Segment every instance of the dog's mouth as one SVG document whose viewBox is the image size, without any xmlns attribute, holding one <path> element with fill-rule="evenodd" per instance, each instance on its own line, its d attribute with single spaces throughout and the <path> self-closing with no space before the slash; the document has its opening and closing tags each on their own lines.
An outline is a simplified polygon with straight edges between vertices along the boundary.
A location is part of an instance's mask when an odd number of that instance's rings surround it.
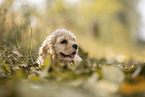
<svg viewBox="0 0 145 97">
<path fill-rule="evenodd" d="M 73 54 L 67 55 L 61 52 L 60 54 L 64 57 L 67 57 L 74 58 L 76 54 L 76 50 L 75 52 L 71 53 Z"/>
</svg>

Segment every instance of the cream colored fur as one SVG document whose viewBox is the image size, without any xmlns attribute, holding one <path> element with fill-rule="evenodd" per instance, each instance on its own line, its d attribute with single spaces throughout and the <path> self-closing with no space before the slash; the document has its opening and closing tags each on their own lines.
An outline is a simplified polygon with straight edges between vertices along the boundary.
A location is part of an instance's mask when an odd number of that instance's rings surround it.
<svg viewBox="0 0 145 97">
<path fill-rule="evenodd" d="M 71 46 L 74 44 L 78 44 L 74 41 L 76 41 L 76 37 L 71 32 L 64 29 L 58 29 L 45 39 L 40 48 L 39 49 L 39 54 L 38 59 L 37 61 L 39 65 L 44 65 L 44 61 L 49 54 L 52 56 L 52 61 L 55 62 L 62 62 L 66 63 L 75 62 L 73 63 L 80 62 L 82 59 L 78 56 L 77 52 L 78 54 L 78 49 L 75 49 Z M 65 57 L 60 54 L 61 53 L 72 56 L 73 57 Z M 68 43 L 60 43 L 64 40 L 68 41 L 66 42 Z M 71 54 L 74 52 L 76 52 L 75 54 Z"/>
</svg>

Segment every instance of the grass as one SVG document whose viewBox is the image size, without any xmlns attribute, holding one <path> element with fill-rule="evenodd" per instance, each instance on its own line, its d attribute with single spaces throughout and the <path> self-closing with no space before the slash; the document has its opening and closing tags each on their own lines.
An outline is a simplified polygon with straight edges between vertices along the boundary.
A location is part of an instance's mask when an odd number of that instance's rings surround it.
<svg viewBox="0 0 145 97">
<path fill-rule="evenodd" d="M 78 39 L 79 44 L 81 45 L 79 50 L 79 54 L 83 60 L 79 65 L 73 64 L 70 65 L 66 64 L 64 65 L 51 63 L 51 59 L 49 56 L 45 62 L 51 64 L 48 71 L 45 71 L 47 66 L 42 67 L 44 68 L 39 68 L 38 64 L 36 63 L 38 51 L 38 47 L 32 47 L 33 30 L 31 26 L 29 18 L 30 18 L 29 9 L 28 10 L 26 18 L 29 20 L 26 20 L 23 26 L 13 25 L 8 30 L 5 39 L 0 41 L 0 96 L 3 97 L 29 97 L 27 96 L 34 97 L 42 97 L 40 96 L 49 97 L 75 97 L 73 96 L 82 97 L 145 97 L 145 91 L 145 63 L 140 60 L 136 60 L 136 58 L 128 58 L 129 55 L 117 55 L 116 53 L 112 52 L 113 50 L 109 48 L 109 49 L 101 43 L 97 42 L 99 46 L 94 45 L 96 42 L 92 39 L 86 41 L 87 37 Z M 22 39 L 26 31 L 30 32 L 30 37 L 28 38 Z M 89 49 L 87 52 L 87 48 L 81 46 L 83 46 L 87 46 L 83 44 L 90 44 Z M 96 53 L 93 53 L 96 51 L 96 47 L 99 58 L 96 58 Z M 42 77 L 42 76 L 43 73 L 47 75 Z"/>
<path fill-rule="evenodd" d="M 136 97 L 140 97 L 144 95 L 145 88 L 144 87 L 145 77 L 144 72 L 145 68 L 144 63 L 139 62 L 135 65 L 133 60 L 127 61 L 129 62 L 120 63 L 115 60 L 112 60 L 111 65 L 108 60 L 104 59 L 100 59 L 98 60 L 94 58 L 89 58 L 87 52 L 84 52 L 80 47 L 79 54 L 83 59 L 85 61 L 82 61 L 77 67 L 75 64 L 62 66 L 59 64 L 51 64 L 49 71 L 47 73 L 47 77 L 43 78 L 40 77 L 41 72 L 44 70 L 39 68 L 37 62 L 36 64 L 37 54 L 37 50 L 31 50 L 30 47 L 26 48 L 22 48 L 24 47 L 18 45 L 12 46 L 2 45 L 0 51 L 0 78 L 2 83 L 0 85 L 6 87 L 8 84 L 8 88 L 5 88 L 5 91 L 9 92 L 9 96 L 13 97 L 17 97 L 17 95 L 21 95 L 22 97 L 26 97 L 30 95 L 33 97 L 36 92 L 36 90 L 39 95 L 45 94 L 46 95 L 48 91 L 44 90 L 46 89 L 50 91 L 51 91 L 51 88 L 60 86 L 54 90 L 59 91 L 60 91 L 63 86 L 64 92 L 63 90 L 64 93 L 69 92 L 76 92 L 76 95 L 80 95 L 80 93 L 85 93 L 81 95 L 85 96 L 84 94 L 89 95 L 93 95 L 91 96 L 89 97 L 98 96 L 106 97 L 106 95 L 109 95 L 109 97 L 115 96 L 119 97 L 123 96 Z M 44 91 L 46 92 L 38 92 L 35 88 L 37 87 L 41 87 L 39 91 Z M 2 91 L 3 97 L 7 97 L 7 93 L 6 95 L 3 89 Z M 56 92 L 51 93 L 54 97 L 58 97 Z M 88 93 L 83 92 L 87 89 Z M 28 92 L 23 90 L 28 89 Z M 50 61 L 50 58 L 46 59 Z M 99 92 L 103 92 L 100 95 Z M 22 88 L 20 90 L 20 87 L 24 87 Z M 26 80 L 25 82 L 22 80 Z M 45 87 L 45 85 L 47 86 L 49 87 Z M 17 86 L 18 84 L 18 87 L 14 87 Z M 77 89 L 78 91 L 74 90 Z M 19 81 L 19 83 L 16 82 Z M 115 87 L 117 88 L 112 88 Z M 94 90 L 91 89 L 93 88 Z M 11 90 L 14 89 L 13 91 Z M 127 91 L 129 92 L 124 92 Z"/>
<path fill-rule="evenodd" d="M 145 88 L 144 89 L 145 83 L 145 72 L 144 74 L 145 67 L 144 62 L 139 60 L 128 58 L 125 55 L 119 56 L 113 53 L 112 50 L 107 50 L 106 55 L 101 53 L 105 51 L 93 45 L 93 39 L 86 44 L 92 43 L 92 47 L 89 47 L 89 51 L 84 50 L 80 46 L 79 54 L 83 60 L 79 65 L 71 64 L 72 65 L 64 64 L 66 65 L 56 64 L 52 64 L 49 56 L 46 62 L 51 64 L 48 71 L 45 71 L 47 66 L 42 67 L 44 68 L 39 68 L 38 64 L 36 63 L 38 51 L 38 48 L 36 47 L 31 48 L 32 46 L 33 30 L 30 24 L 29 25 L 30 33 L 31 33 L 27 43 L 24 43 L 22 36 L 25 34 L 22 32 L 24 28 L 20 26 L 16 27 L 9 28 L 9 33 L 14 32 L 8 35 L 5 39 L 5 41 L 1 40 L 0 49 L 0 85 L 0 89 L 2 97 L 17 97 L 22 96 L 20 97 L 37 96 L 34 94 L 41 95 L 45 95 L 45 97 L 51 96 L 56 97 L 60 96 L 65 97 L 72 97 L 76 96 L 85 97 L 94 97 L 98 96 L 105 97 L 122 97 L 126 96 L 131 97 L 139 97 L 144 96 Z M 95 47 L 100 52 L 98 56 L 102 56 L 104 57 L 97 58 L 93 56 L 90 57 L 90 53 L 92 49 L 95 51 Z M 79 39 L 79 44 L 83 43 L 83 39 Z M 46 74 L 46 75 L 42 77 L 42 74 Z M 59 91 L 63 91 L 62 95 Z M 101 42 L 99 45 L 101 48 Z M 69 92 L 71 94 L 66 94 Z"/>
</svg>

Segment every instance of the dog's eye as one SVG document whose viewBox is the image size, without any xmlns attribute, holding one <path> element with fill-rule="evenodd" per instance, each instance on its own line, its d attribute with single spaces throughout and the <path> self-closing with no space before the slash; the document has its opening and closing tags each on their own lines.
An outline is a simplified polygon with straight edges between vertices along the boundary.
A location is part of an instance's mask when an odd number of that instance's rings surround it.
<svg viewBox="0 0 145 97">
<path fill-rule="evenodd" d="M 65 40 L 64 40 L 59 43 L 65 44 L 68 42 Z"/>
</svg>

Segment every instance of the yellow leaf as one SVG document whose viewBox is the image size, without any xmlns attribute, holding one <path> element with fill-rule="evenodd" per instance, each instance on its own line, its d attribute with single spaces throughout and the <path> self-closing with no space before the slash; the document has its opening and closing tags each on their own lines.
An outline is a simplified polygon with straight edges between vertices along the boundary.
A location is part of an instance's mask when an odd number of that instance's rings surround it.
<svg viewBox="0 0 145 97">
<path fill-rule="evenodd" d="M 41 69 L 43 69 L 47 67 L 47 65 L 50 65 L 51 59 L 51 55 L 49 55 L 45 58 L 44 63 L 45 64 L 41 66 Z"/>
<path fill-rule="evenodd" d="M 11 72 L 9 65 L 10 64 L 5 64 L 5 68 L 8 73 L 12 73 Z"/>
</svg>

